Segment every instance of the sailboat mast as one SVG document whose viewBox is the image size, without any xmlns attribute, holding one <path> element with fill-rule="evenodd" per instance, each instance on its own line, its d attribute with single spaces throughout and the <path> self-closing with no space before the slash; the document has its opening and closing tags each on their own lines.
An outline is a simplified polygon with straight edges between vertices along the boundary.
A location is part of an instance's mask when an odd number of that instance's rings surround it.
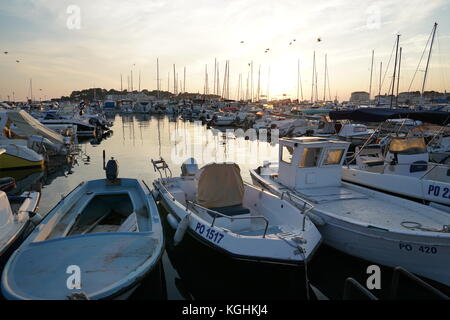
<svg viewBox="0 0 450 320">
<path fill-rule="evenodd" d="M 157 58 L 157 97 L 159 100 L 160 92 L 160 86 L 159 71 L 159 58 Z"/>
<path fill-rule="evenodd" d="M 177 81 L 176 72 L 176 68 L 175 64 L 173 64 L 173 68 L 174 82 L 174 93 L 176 96 L 177 92 Z"/>
<path fill-rule="evenodd" d="M 260 81 L 261 69 L 261 65 L 259 65 L 258 78 L 258 82 L 257 97 L 258 102 L 260 99 Z"/>
<path fill-rule="evenodd" d="M 213 94 L 216 94 L 217 93 L 216 89 L 217 81 L 217 60 L 215 57 L 214 70 L 214 79 Z"/>
<path fill-rule="evenodd" d="M 397 84 L 396 101 L 396 105 L 398 108 L 398 103 L 399 87 L 400 76 L 401 66 L 402 51 L 402 47 L 400 47 L 399 56 L 398 74 L 397 80 Z"/>
<path fill-rule="evenodd" d="M 268 75 L 267 90 L 267 100 L 269 103 L 270 99 L 270 66 L 268 70 Z"/>
<path fill-rule="evenodd" d="M 395 81 L 397 65 L 398 56 L 399 46 L 399 40 L 400 36 L 398 33 L 397 37 L 396 46 L 396 52 L 395 59 L 393 76 L 392 85 L 391 99 L 390 104 L 390 108 L 392 108 L 393 102 L 394 93 Z"/>
<path fill-rule="evenodd" d="M 324 91 L 323 100 L 325 103 L 326 99 L 326 93 L 327 77 L 327 54 L 325 54 L 325 62 L 324 79 Z"/>
<path fill-rule="evenodd" d="M 301 101 L 299 99 L 299 94 L 300 78 L 299 80 L 300 76 L 300 61 L 298 58 L 297 71 L 297 102 Z"/>
<path fill-rule="evenodd" d="M 183 87 L 183 91 L 185 94 L 186 90 L 186 67 L 184 67 L 184 72 Z"/>
<path fill-rule="evenodd" d="M 369 105 L 370 103 L 371 96 L 372 84 L 373 69 L 374 59 L 374 50 L 372 50 L 372 54 L 371 67 L 370 79 L 369 92 Z"/>
<path fill-rule="evenodd" d="M 120 76 L 120 83 L 121 93 L 123 90 L 123 86 L 122 77 L 122 73 Z"/>
<path fill-rule="evenodd" d="M 141 90 L 141 72 L 139 69 L 139 93 Z"/>
<path fill-rule="evenodd" d="M 314 103 L 314 88 L 315 72 L 315 50 L 313 53 L 313 66 L 312 77 L 312 81 L 311 98 L 311 103 Z"/>
<path fill-rule="evenodd" d="M 381 90 L 382 74 L 382 62 L 380 62 L 380 68 L 379 83 L 378 99 L 378 106 L 380 103 Z"/>
<path fill-rule="evenodd" d="M 251 102 L 253 102 L 253 61 L 251 61 Z"/>
<path fill-rule="evenodd" d="M 421 95 L 423 97 L 424 90 L 426 82 L 428 72 L 429 64 L 431 56 L 432 50 L 433 45 L 436 31 L 437 27 L 438 24 L 435 22 L 432 33 L 433 33 L 428 56 L 427 61 L 424 77 L 422 86 Z"/>
</svg>

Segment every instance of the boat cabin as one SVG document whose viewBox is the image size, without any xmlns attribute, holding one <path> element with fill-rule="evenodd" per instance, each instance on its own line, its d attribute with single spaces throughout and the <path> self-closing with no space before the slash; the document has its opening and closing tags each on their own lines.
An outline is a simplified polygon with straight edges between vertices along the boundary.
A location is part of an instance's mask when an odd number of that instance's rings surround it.
<svg viewBox="0 0 450 320">
<path fill-rule="evenodd" d="M 394 174 L 409 175 L 416 175 L 421 176 L 428 168 L 428 162 L 429 156 L 427 146 L 423 137 L 392 137 L 387 144 L 387 147 L 383 155 L 382 147 L 374 145 L 373 147 L 369 146 L 360 151 L 358 149 L 357 165 L 362 169 L 373 172 L 383 173 L 385 172 Z"/>
<path fill-rule="evenodd" d="M 365 125 L 362 124 L 344 123 L 338 134 L 341 137 L 350 137 L 355 136 L 366 135 L 371 134 L 371 133 Z"/>
<path fill-rule="evenodd" d="M 344 141 L 333 140 L 317 137 L 301 137 L 289 139 L 280 139 L 278 181 L 284 185 L 291 188 L 298 189 L 325 187 L 340 186 L 341 182 L 341 167 L 350 144 Z"/>
</svg>

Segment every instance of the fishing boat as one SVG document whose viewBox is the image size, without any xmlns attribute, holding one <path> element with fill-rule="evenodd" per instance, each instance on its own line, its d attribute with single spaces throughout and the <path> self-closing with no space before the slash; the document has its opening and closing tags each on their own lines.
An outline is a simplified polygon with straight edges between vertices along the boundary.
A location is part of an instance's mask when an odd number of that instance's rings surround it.
<svg viewBox="0 0 450 320">
<path fill-rule="evenodd" d="M 9 256 L 15 248 L 17 243 L 24 239 L 25 237 L 40 220 L 40 215 L 36 213 L 40 198 L 40 193 L 27 191 L 18 196 L 7 196 L 5 192 L 0 191 L 0 266 L 3 266 Z"/>
<path fill-rule="evenodd" d="M 13 254 L 7 262 L 2 277 L 2 294 L 8 299 L 37 299 L 56 300 L 81 298 L 86 299 L 123 299 L 129 297 L 147 275 L 159 264 L 164 248 L 163 232 L 158 210 L 147 186 L 141 181 L 134 179 L 118 178 L 118 164 L 112 158 L 104 168 L 108 178 L 83 182 L 57 204 Z M 78 280 L 70 281 L 71 270 L 78 270 Z"/>
<path fill-rule="evenodd" d="M 161 178 L 154 181 L 155 196 L 168 211 L 167 220 L 170 226 L 175 229 L 174 244 L 181 242 L 186 233 L 201 243 L 234 260 L 241 260 L 262 263 L 302 266 L 311 259 L 321 241 L 321 237 L 315 226 L 304 213 L 312 208 L 305 201 L 301 210 L 286 201 L 263 190 L 244 183 L 241 177 L 239 165 L 232 163 L 211 163 L 200 169 L 192 158 L 183 163 L 181 177 L 163 176 L 162 171 L 169 169 L 164 160 L 152 161 L 155 169 L 161 172 Z"/>
<path fill-rule="evenodd" d="M 428 162 L 429 155 L 425 141 L 423 137 L 392 137 L 386 136 L 383 145 L 368 145 L 364 148 L 358 149 L 354 157 L 356 164 L 343 165 L 341 178 L 345 181 L 406 197 L 412 198 L 419 201 L 424 202 L 450 212 L 450 166 Z"/>
<path fill-rule="evenodd" d="M 326 244 L 345 253 L 376 263 L 392 267 L 401 266 L 419 275 L 450 286 L 450 274 L 447 269 L 450 264 L 450 230 L 448 213 L 425 205 L 345 182 L 341 182 L 341 168 L 349 146 L 347 142 L 315 137 L 302 137 L 304 138 L 280 139 L 279 163 L 265 162 L 263 166 L 250 171 L 253 183 L 263 187 L 278 196 L 290 199 L 289 195 L 295 195 L 291 201 L 301 207 L 304 200 L 313 203 L 313 209 L 306 213 L 317 226 Z"/>
</svg>

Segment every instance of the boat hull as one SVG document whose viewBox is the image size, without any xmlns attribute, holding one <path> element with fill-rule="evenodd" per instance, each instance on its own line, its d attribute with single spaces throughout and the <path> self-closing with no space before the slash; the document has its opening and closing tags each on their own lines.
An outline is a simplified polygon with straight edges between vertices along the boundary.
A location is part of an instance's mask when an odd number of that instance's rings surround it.
<svg viewBox="0 0 450 320">
<path fill-rule="evenodd" d="M 158 210 L 149 190 L 144 183 L 134 179 L 121 179 L 117 185 L 109 185 L 106 180 L 95 180 L 80 184 L 56 206 L 13 254 L 6 264 L 2 277 L 2 293 L 8 299 L 32 300 L 37 299 L 55 300 L 75 298 L 74 293 L 81 292 L 89 299 L 123 299 L 129 297 L 138 286 L 159 262 L 164 250 L 164 239 Z M 72 234 L 64 230 L 68 225 L 72 225 L 98 211 L 108 212 L 108 202 L 102 201 L 99 206 L 86 208 L 107 196 L 114 196 L 115 210 L 124 210 L 117 206 L 117 201 L 126 201 L 116 196 L 127 195 L 130 216 L 136 214 L 135 221 L 127 219 L 112 231 L 100 230 L 89 233 L 90 229 L 84 232 Z M 70 288 L 68 284 L 70 273 L 66 270 L 70 266 L 78 266 L 82 288 Z M 73 211 L 76 216 L 70 216 Z"/>
<path fill-rule="evenodd" d="M 421 179 L 414 177 L 398 175 L 394 175 L 387 173 L 374 173 L 348 167 L 342 167 L 342 180 L 349 182 L 392 193 L 399 195 L 409 197 L 421 201 L 429 201 L 441 204 L 446 206 L 450 206 L 450 184 L 444 182 Z"/>
<path fill-rule="evenodd" d="M 44 161 L 43 159 L 39 160 L 33 160 L 24 158 L 10 154 L 6 153 L 0 155 L 0 170 L 22 169 L 37 168 L 43 168 L 44 166 Z"/>
<path fill-rule="evenodd" d="M 224 232 L 224 229 L 204 220 L 177 202 L 171 194 L 161 186 L 160 181 L 154 181 L 155 190 L 158 190 L 158 198 L 163 206 L 173 218 L 168 221 L 172 228 L 176 228 L 176 224 L 180 222 L 189 213 L 189 224 L 186 232 L 194 239 L 222 254 L 236 260 L 251 261 L 261 263 L 265 263 L 295 266 L 303 266 L 305 262 L 312 258 L 315 252 L 320 245 L 320 235 L 314 227 L 310 220 L 306 218 L 307 229 L 311 226 L 309 233 L 304 235 L 309 239 L 304 254 L 300 253 L 298 248 L 288 246 L 282 241 L 278 241 L 269 242 L 261 236 L 257 237 L 236 236 L 233 232 Z M 215 237 L 218 233 L 219 237 Z"/>
<path fill-rule="evenodd" d="M 315 223 L 324 239 L 324 243 L 340 251 L 365 260 L 390 267 L 401 266 L 409 271 L 444 284 L 450 287 L 450 275 L 448 271 L 450 252 L 450 237 L 446 236 L 439 237 L 433 236 L 422 236 L 418 237 L 413 234 L 401 233 L 350 222 L 349 220 L 341 219 L 328 213 L 315 208 L 311 212 L 312 219 Z M 281 197 L 282 192 L 276 182 L 270 181 L 258 174 L 256 170 L 250 170 L 251 177 L 254 184 L 260 186 Z M 291 201 L 296 202 L 295 198 Z"/>
</svg>

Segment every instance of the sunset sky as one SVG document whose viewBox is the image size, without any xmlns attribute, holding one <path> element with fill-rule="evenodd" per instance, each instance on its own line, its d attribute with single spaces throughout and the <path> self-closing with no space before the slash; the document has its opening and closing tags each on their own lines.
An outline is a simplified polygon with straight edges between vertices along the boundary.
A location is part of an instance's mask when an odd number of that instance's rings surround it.
<svg viewBox="0 0 450 320">
<path fill-rule="evenodd" d="M 394 45 L 396 33 L 401 33 L 400 45 L 403 49 L 400 84 L 400 92 L 408 89 L 434 23 L 438 23 L 437 36 L 435 40 L 426 90 L 449 91 L 450 85 L 450 2 L 446 0 L 384 0 L 380 1 L 310 0 L 133 0 L 126 1 L 112 0 L 16 0 L 12 1 L 0 0 L 0 40 L 1 46 L 0 69 L 0 100 L 6 100 L 14 91 L 16 100 L 24 100 L 29 94 L 29 78 L 33 79 L 34 99 L 67 96 L 71 91 L 93 87 L 120 89 L 120 74 L 126 89 L 128 75 L 133 69 L 134 89 L 138 88 L 138 73 L 142 74 L 141 88 L 156 89 L 156 58 L 159 57 L 162 89 L 167 90 L 168 71 L 170 74 L 170 90 L 173 90 L 173 64 L 175 64 L 181 81 L 183 77 L 183 67 L 187 69 L 186 91 L 203 93 L 205 68 L 208 64 L 210 93 L 213 87 L 214 59 L 219 61 L 221 86 L 223 82 L 225 61 L 230 60 L 230 96 L 236 98 L 239 75 L 242 73 L 244 92 L 249 71 L 248 62 L 253 61 L 255 91 L 257 86 L 258 70 L 261 64 L 261 90 L 263 95 L 267 92 L 268 70 L 270 66 L 270 93 L 272 97 L 283 94 L 297 98 L 297 62 L 299 58 L 304 99 L 311 98 L 312 63 L 313 51 L 316 51 L 319 99 L 323 97 L 324 55 L 328 55 L 328 71 L 332 96 L 346 101 L 352 91 L 369 90 L 371 51 L 375 50 L 372 94 L 378 94 L 380 60 L 383 62 L 383 76 Z M 420 90 L 426 59 L 426 53 L 410 90 Z M 382 94 L 388 90 L 393 70 L 392 60 L 382 88 Z M 77 8 L 81 11 L 78 21 Z"/>
</svg>

